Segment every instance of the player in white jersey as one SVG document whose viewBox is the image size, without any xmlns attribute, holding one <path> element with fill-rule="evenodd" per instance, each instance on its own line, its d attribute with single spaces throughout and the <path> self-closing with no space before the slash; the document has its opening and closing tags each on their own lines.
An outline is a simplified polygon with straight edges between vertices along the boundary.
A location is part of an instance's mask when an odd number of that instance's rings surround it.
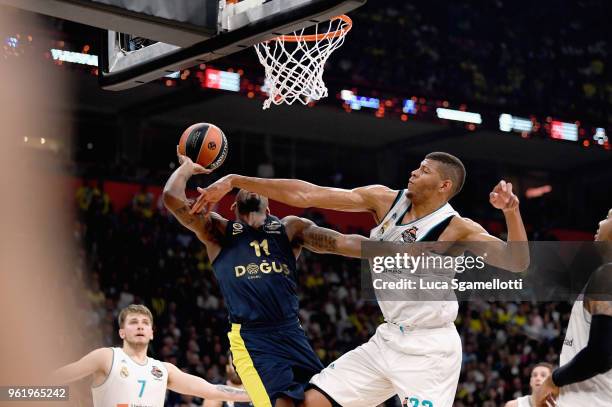
<svg viewBox="0 0 612 407">
<path fill-rule="evenodd" d="M 612 407 L 612 261 L 612 248 L 610 242 L 612 238 L 612 208 L 605 219 L 599 223 L 599 228 L 595 236 L 596 241 L 607 242 L 601 245 L 604 258 L 608 263 L 601 266 L 590 278 L 583 292 L 573 306 L 560 358 L 560 365 L 536 392 L 537 407 L 558 395 L 557 406 L 562 407 L 587 406 L 592 407 Z"/>
<path fill-rule="evenodd" d="M 369 342 L 343 355 L 311 380 L 313 387 L 306 395 L 306 406 L 319 407 L 337 405 L 356 407 L 377 405 L 397 394 L 406 406 L 441 407 L 452 406 L 459 377 L 461 362 L 461 342 L 453 322 L 457 316 L 458 304 L 454 301 L 378 301 L 386 322 L 382 324 Z M 519 272 L 525 270 L 530 262 L 526 244 L 515 256 L 507 256 L 505 243 L 489 234 L 477 223 L 458 215 L 448 201 L 461 190 L 465 177 L 465 168 L 459 159 L 447 153 L 430 153 L 411 174 L 407 187 L 399 191 L 380 185 L 373 185 L 350 190 L 322 187 L 294 179 L 262 179 L 230 174 L 205 189 L 199 189 L 200 195 L 191 212 L 205 212 L 235 187 L 243 188 L 295 207 L 313 207 L 352 212 L 371 212 L 378 225 L 371 233 L 371 239 L 406 242 L 425 241 L 482 241 L 503 243 L 489 248 L 488 263 L 512 271 Z M 503 211 L 508 229 L 508 241 L 528 241 L 520 214 L 518 198 L 512 193 L 512 184 L 501 181 L 490 194 L 490 202 L 494 207 Z"/>
<path fill-rule="evenodd" d="M 163 407 L 167 388 L 178 393 L 196 396 L 206 399 L 234 401 L 250 401 L 246 391 L 222 385 L 214 385 L 199 377 L 185 373 L 172 364 L 147 357 L 148 344 L 153 338 L 153 316 L 146 306 L 132 304 L 122 310 L 119 315 L 119 334 L 123 342 L 123 348 L 99 348 L 89 353 L 78 361 L 56 370 L 52 376 L 52 381 L 59 384 L 70 383 L 91 375 L 93 376 L 92 389 L 94 407 Z"/>
<path fill-rule="evenodd" d="M 518 398 L 507 402 L 504 407 L 536 407 L 534 396 L 535 389 L 541 386 L 544 381 L 552 374 L 553 368 L 551 364 L 544 362 L 535 365 L 531 371 L 529 383 L 531 392 L 531 394 L 524 396 Z"/>
</svg>

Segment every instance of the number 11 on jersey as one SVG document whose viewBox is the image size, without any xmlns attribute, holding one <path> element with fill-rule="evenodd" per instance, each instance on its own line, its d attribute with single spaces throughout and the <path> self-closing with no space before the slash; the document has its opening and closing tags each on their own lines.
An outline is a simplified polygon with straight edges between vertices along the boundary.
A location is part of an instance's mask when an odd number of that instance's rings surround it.
<svg viewBox="0 0 612 407">
<path fill-rule="evenodd" d="M 249 245 L 254 248 L 256 256 L 261 258 L 261 250 L 263 249 L 264 253 L 268 256 L 270 256 L 270 253 L 268 244 L 267 239 L 262 240 L 264 241 L 259 242 L 256 240 L 252 241 Z"/>
</svg>

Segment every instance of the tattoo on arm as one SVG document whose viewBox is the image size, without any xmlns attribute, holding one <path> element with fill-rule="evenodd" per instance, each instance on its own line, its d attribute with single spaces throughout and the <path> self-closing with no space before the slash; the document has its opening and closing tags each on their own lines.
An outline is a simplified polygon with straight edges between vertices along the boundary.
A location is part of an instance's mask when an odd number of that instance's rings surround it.
<svg viewBox="0 0 612 407">
<path fill-rule="evenodd" d="M 193 224 L 197 219 L 196 216 L 190 214 L 189 211 L 190 210 L 187 206 L 183 205 L 182 207 L 177 208 L 174 212 L 177 218 L 186 226 Z"/>
<path fill-rule="evenodd" d="M 246 395 L 247 393 L 244 389 L 240 389 L 225 385 L 215 385 L 216 389 L 221 392 L 229 394 L 242 395 Z"/>
<path fill-rule="evenodd" d="M 304 236 L 304 245 L 314 250 L 319 251 L 323 251 L 332 252 L 337 249 L 337 238 L 334 232 L 318 230 L 313 232 L 306 232 Z"/>
</svg>

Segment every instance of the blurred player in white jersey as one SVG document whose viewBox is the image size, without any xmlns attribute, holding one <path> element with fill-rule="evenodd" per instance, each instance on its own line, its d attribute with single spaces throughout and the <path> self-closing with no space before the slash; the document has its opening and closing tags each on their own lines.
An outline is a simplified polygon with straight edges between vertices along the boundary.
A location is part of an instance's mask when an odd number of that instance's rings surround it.
<svg viewBox="0 0 612 407">
<path fill-rule="evenodd" d="M 221 385 L 214 385 L 199 377 L 184 373 L 172 364 L 147 357 L 148 344 L 153 338 L 153 316 L 146 306 L 132 304 L 122 310 L 119 315 L 119 334 L 123 342 L 123 348 L 99 348 L 89 353 L 78 361 L 65 366 L 55 371 L 52 376 L 52 381 L 59 384 L 70 383 L 91 375 L 93 376 L 92 389 L 94 407 L 129 406 L 135 405 L 155 407 L 163 407 L 167 388 L 176 392 L 212 400 L 249 401 L 247 393 L 243 390 Z"/>
<path fill-rule="evenodd" d="M 574 303 L 560 358 L 560 365 L 536 392 L 537 406 L 544 406 L 547 400 L 552 400 L 558 395 L 557 406 L 562 407 L 586 406 L 593 407 L 612 407 L 612 246 L 612 208 L 605 219 L 599 223 L 599 227 L 594 240 L 601 242 L 604 259 L 607 263 L 598 268 L 588 281 L 582 294 Z"/>
<path fill-rule="evenodd" d="M 309 407 L 326 407 L 334 405 L 357 407 L 369 407 L 377 405 L 397 394 L 405 406 L 440 407 L 452 406 L 461 368 L 461 341 L 454 324 L 458 310 L 458 301 L 379 301 L 386 322 L 378 327 L 376 334 L 366 343 L 339 358 L 311 380 L 312 388 L 306 394 L 305 405 Z M 412 171 L 406 189 L 397 191 L 382 185 L 373 185 L 350 190 L 322 187 L 294 179 L 265 179 L 228 175 L 205 189 L 199 189 L 201 194 L 191 212 L 206 212 L 209 206 L 218 201 L 235 187 L 243 188 L 289 205 L 302 208 L 313 207 L 352 212 L 370 212 L 378 224 L 370 233 L 371 240 L 413 243 L 424 241 L 471 242 L 496 242 L 501 244 L 487 246 L 487 263 L 515 272 L 526 270 L 529 263 L 529 252 L 526 244 L 511 256 L 507 255 L 507 244 L 490 234 L 480 225 L 459 215 L 447 202 L 461 190 L 465 179 L 465 168 L 458 158 L 446 153 L 437 152 L 428 154 L 417 169 Z M 512 193 L 512 184 L 501 181 L 490 194 L 490 202 L 494 207 L 503 211 L 508 229 L 508 241 L 528 241 L 520 214 L 518 198 Z M 476 256 L 479 249 L 476 245 L 472 250 Z"/>
<path fill-rule="evenodd" d="M 534 393 L 537 388 L 541 386 L 544 381 L 551 375 L 554 368 L 551 364 L 544 362 L 535 365 L 531 372 L 529 384 L 530 386 L 531 394 L 517 398 L 517 399 L 509 401 L 505 404 L 505 407 L 536 407 L 534 396 Z"/>
</svg>

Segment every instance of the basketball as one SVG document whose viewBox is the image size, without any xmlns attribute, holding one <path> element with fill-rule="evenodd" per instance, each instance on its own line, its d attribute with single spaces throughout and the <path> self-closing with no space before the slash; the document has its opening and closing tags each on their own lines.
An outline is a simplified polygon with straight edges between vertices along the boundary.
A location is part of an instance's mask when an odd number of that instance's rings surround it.
<svg viewBox="0 0 612 407">
<path fill-rule="evenodd" d="M 199 164 L 208 169 L 214 170 L 220 166 L 224 161 L 228 152 L 228 147 L 227 140 L 222 130 L 213 124 L 205 123 L 196 123 L 187 128 L 182 134 L 179 143 L 179 153 L 188 157 L 194 162 Z"/>
</svg>

